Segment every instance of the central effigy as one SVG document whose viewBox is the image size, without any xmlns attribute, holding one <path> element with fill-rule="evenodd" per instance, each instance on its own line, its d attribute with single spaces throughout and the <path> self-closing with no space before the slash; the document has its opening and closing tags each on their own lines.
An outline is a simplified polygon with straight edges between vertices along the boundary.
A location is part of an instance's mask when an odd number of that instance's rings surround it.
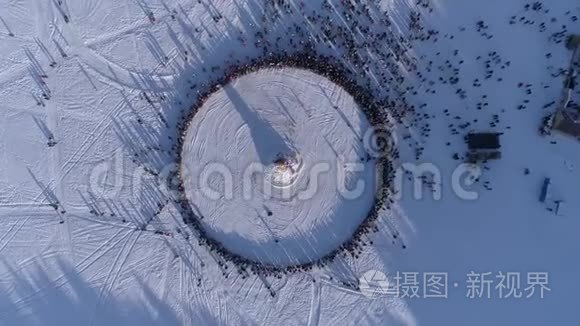
<svg viewBox="0 0 580 326">
<path fill-rule="evenodd" d="M 208 95 L 192 117 L 183 136 L 180 172 L 186 197 L 206 236 L 223 246 L 223 250 L 257 263 L 282 267 L 313 262 L 334 251 L 349 239 L 368 215 L 374 204 L 376 189 L 376 161 L 369 157 L 364 145 L 365 135 L 370 132 L 371 126 L 365 115 L 352 96 L 344 89 L 325 77 L 308 70 L 286 67 L 271 67 L 241 75 Z"/>
<path fill-rule="evenodd" d="M 299 175 L 301 171 L 302 163 L 301 159 L 296 154 L 292 155 L 284 154 L 280 154 L 278 158 L 271 164 L 267 166 L 266 175 L 265 181 L 269 182 L 273 187 L 281 188 L 288 187 L 292 185 Z"/>
</svg>

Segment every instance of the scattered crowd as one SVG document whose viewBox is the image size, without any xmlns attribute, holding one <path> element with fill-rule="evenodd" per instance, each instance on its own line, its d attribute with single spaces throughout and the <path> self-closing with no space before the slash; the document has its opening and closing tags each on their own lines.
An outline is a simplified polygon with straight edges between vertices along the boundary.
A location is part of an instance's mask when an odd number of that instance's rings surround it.
<svg viewBox="0 0 580 326">
<path fill-rule="evenodd" d="M 465 100 L 468 94 L 460 73 L 465 60 L 459 50 L 453 50 L 451 58 L 440 64 L 433 62 L 442 60 L 438 51 L 433 58 L 422 56 L 418 58 L 411 54 L 414 44 L 421 42 L 437 43 L 441 39 L 453 40 L 455 36 L 450 34 L 441 35 L 438 31 L 424 27 L 422 12 L 414 10 L 406 23 L 407 35 L 402 35 L 394 25 L 401 23 L 387 12 L 360 1 L 340 1 L 340 6 L 335 2 L 323 1 L 321 10 L 310 10 L 304 2 L 279 0 L 267 2 L 260 24 L 252 36 L 242 32 L 237 38 L 243 47 L 252 45 L 262 53 L 258 56 L 235 59 L 231 68 L 211 67 L 212 72 L 223 71 L 220 78 L 210 83 L 197 85 L 197 97 L 195 106 L 183 116 L 178 125 L 180 133 L 173 148 L 181 162 L 180 151 L 184 135 L 193 116 L 209 96 L 224 85 L 244 74 L 269 67 L 293 67 L 307 69 L 328 78 L 348 91 L 363 110 L 372 126 L 381 131 L 387 130 L 395 123 L 420 132 L 412 137 L 409 132 L 403 137 L 415 151 L 416 159 L 420 159 L 424 150 L 421 139 L 429 138 L 431 130 L 429 120 L 435 116 L 426 110 L 427 103 L 415 106 L 413 98 L 420 92 L 436 94 L 436 84 L 446 84 L 454 88 L 458 97 Z M 252 272 L 257 274 L 279 276 L 292 272 L 305 271 L 328 264 L 340 255 L 358 257 L 365 246 L 373 243 L 368 234 L 380 231 L 377 222 L 380 211 L 390 207 L 394 172 L 393 162 L 399 158 L 398 150 L 388 142 L 377 158 L 371 152 L 360 160 L 374 160 L 382 180 L 376 196 L 375 204 L 364 221 L 354 233 L 351 239 L 335 250 L 315 261 L 289 266 L 276 266 L 251 260 L 231 252 L 218 241 L 206 235 L 202 224 L 203 216 L 196 216 L 184 194 L 177 200 L 185 221 L 195 229 L 200 244 L 219 254 L 225 260 L 220 263 L 227 278 L 228 262 L 233 263 L 241 274 Z M 476 89 L 485 82 L 503 83 L 502 71 L 508 69 L 512 63 L 495 51 L 490 51 L 486 57 L 478 56 L 475 60 L 484 65 L 485 75 L 469 84 Z M 477 119 L 465 120 L 460 116 L 451 117 L 448 109 L 443 113 L 453 121 L 448 126 L 452 135 L 457 135 L 478 123 Z M 472 28 L 485 40 L 495 37 L 485 21 L 477 21 Z M 524 7 L 527 12 L 548 12 L 537 2 Z M 534 20 L 512 17 L 511 24 L 535 25 Z M 553 33 L 549 38 L 556 43 L 561 42 L 567 28 L 563 25 L 564 31 Z M 532 84 L 522 83 L 518 86 L 527 97 L 532 94 Z M 483 110 L 489 106 L 487 95 L 482 95 L 476 110 Z M 499 114 L 493 114 L 489 128 L 501 128 Z M 418 0 L 417 6 L 433 11 L 429 0 Z M 530 101 L 526 98 L 517 110 L 523 110 Z M 541 33 L 547 29 L 543 22 L 539 27 Z M 178 190 L 183 192 L 183 184 L 178 184 Z M 396 232 L 390 234 L 395 244 Z M 465 32 L 467 28 L 462 26 L 458 32 Z M 277 24 L 281 20 L 294 23 Z M 452 157 L 462 159 L 457 153 Z M 218 23 L 224 17 L 216 17 Z M 356 288 L 356 284 L 345 284 Z"/>
</svg>

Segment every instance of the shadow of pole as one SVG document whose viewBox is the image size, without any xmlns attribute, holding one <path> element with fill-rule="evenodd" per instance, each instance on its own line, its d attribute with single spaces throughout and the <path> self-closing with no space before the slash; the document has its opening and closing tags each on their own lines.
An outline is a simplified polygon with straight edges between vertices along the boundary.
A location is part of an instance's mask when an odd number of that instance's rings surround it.
<svg viewBox="0 0 580 326">
<path fill-rule="evenodd" d="M 272 125 L 265 120 L 261 118 L 258 112 L 247 104 L 233 85 L 229 84 L 223 87 L 223 89 L 235 108 L 249 128 L 258 155 L 262 164 L 267 165 L 274 161 L 279 153 L 287 153 L 291 151 L 289 140 L 285 139 L 282 135 L 275 130 Z"/>
</svg>

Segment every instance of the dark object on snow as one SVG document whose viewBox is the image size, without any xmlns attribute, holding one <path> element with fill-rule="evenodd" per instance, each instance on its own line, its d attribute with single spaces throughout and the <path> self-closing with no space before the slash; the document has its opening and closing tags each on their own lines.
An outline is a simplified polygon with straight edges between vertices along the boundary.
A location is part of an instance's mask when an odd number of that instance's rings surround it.
<svg viewBox="0 0 580 326">
<path fill-rule="evenodd" d="M 501 153 L 498 149 L 501 147 L 499 138 L 500 134 L 487 132 L 488 133 L 469 133 L 465 138 L 469 150 L 466 156 L 466 161 L 469 163 L 475 164 L 479 162 L 485 162 L 489 160 L 501 159 Z"/>
<path fill-rule="evenodd" d="M 545 202 L 550 195 L 551 185 L 551 179 L 549 178 L 545 178 L 542 187 L 539 199 L 540 202 Z"/>
<path fill-rule="evenodd" d="M 566 46 L 569 50 L 573 50 L 578 47 L 580 47 L 580 34 L 573 34 L 568 36 Z"/>
<path fill-rule="evenodd" d="M 555 201 L 556 206 L 555 210 L 555 214 L 558 216 L 562 216 L 563 217 L 568 215 L 568 211 L 567 207 L 566 202 L 561 200 L 556 200 L 558 201 Z"/>
<path fill-rule="evenodd" d="M 497 151 L 472 151 L 467 153 L 466 160 L 468 163 L 475 164 L 479 162 L 485 162 L 489 160 L 496 160 L 501 158 L 501 152 Z"/>
<path fill-rule="evenodd" d="M 501 147 L 499 138 L 500 134 L 498 133 L 471 133 L 466 136 L 466 141 L 470 150 L 496 150 Z"/>
<path fill-rule="evenodd" d="M 577 95 L 578 81 L 577 79 L 580 74 L 580 35 L 570 35 L 568 42 L 568 48 L 573 51 L 572 57 L 569 68 L 566 74 L 566 79 L 564 83 L 563 98 L 557 110 L 552 119 L 552 129 L 556 130 L 579 139 L 580 135 L 580 107 Z"/>
</svg>

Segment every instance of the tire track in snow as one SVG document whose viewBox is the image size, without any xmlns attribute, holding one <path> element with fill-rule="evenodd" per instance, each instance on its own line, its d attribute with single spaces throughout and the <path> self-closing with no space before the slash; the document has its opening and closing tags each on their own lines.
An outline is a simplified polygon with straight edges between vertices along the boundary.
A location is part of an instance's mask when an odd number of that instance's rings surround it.
<svg viewBox="0 0 580 326">
<path fill-rule="evenodd" d="M 124 224 L 109 222 L 101 221 L 77 215 L 73 215 L 71 214 L 68 216 L 74 217 L 81 220 L 87 221 L 99 226 L 108 226 L 113 227 L 118 229 L 135 230 L 135 226 L 129 226 Z"/>
<path fill-rule="evenodd" d="M 74 266 L 75 272 L 79 273 L 79 274 L 83 272 L 91 266 L 98 260 L 115 247 L 119 243 L 127 238 L 133 231 L 128 232 L 117 241 L 109 248 L 98 255 L 91 261 L 81 268 L 79 268 L 80 266 L 88 261 L 103 248 L 107 245 L 115 238 L 120 234 L 122 230 L 120 230 L 108 240 L 79 263 Z M 32 293 L 26 296 L 24 296 L 14 302 L 13 305 L 16 309 L 21 309 L 20 305 L 27 304 L 34 299 L 34 297 L 50 287 L 50 288 L 57 289 L 63 286 L 67 283 L 65 278 L 67 274 L 63 274 L 58 277 L 54 279 L 50 285 L 47 285 L 36 290 Z"/>
<path fill-rule="evenodd" d="M 142 90 L 149 89 L 139 85 L 139 81 L 145 81 L 154 82 L 157 91 L 164 91 L 169 89 L 169 85 L 175 80 L 176 74 L 166 75 L 156 75 L 154 74 L 158 67 L 150 73 L 142 73 L 125 68 L 116 63 L 109 60 L 89 48 L 82 39 L 76 32 L 70 24 L 66 24 L 61 31 L 68 41 L 71 47 L 70 52 L 78 57 L 94 71 L 119 85 L 123 85 L 130 88 Z"/>
<path fill-rule="evenodd" d="M 165 256 L 165 265 L 164 272 L 162 280 L 160 284 L 160 300 L 164 302 L 165 302 L 167 297 L 168 283 L 169 276 L 171 268 L 171 264 L 173 260 L 173 255 L 171 250 L 167 250 L 167 252 Z"/>
<path fill-rule="evenodd" d="M 225 320 L 225 324 L 226 326 L 229 325 L 229 320 L 228 307 L 227 303 L 228 303 L 227 297 L 226 295 L 226 300 L 224 300 L 224 308 Z"/>
<path fill-rule="evenodd" d="M 80 161 L 81 159 L 88 151 L 100 138 L 109 128 L 113 122 L 121 113 L 119 109 L 125 101 L 121 100 L 97 125 L 92 132 L 89 133 L 90 136 L 85 137 L 84 141 L 81 145 L 62 166 L 63 173 L 57 183 L 61 183 L 63 180 Z M 96 136 L 95 133 L 100 129 L 101 129 L 99 133 Z M 71 165 L 66 169 L 67 165 Z M 134 96 L 133 99 L 136 97 L 138 96 Z"/>
<path fill-rule="evenodd" d="M 76 233 L 74 235 L 77 237 L 82 238 L 91 234 L 95 234 L 101 231 L 105 231 L 111 225 L 109 224 L 93 224 L 83 228 L 82 229 L 78 229 Z"/>
<path fill-rule="evenodd" d="M 321 289 L 321 285 L 318 283 L 313 283 L 312 286 L 312 293 L 311 306 L 309 314 L 308 322 L 308 326 L 316 326 L 319 324 L 320 316 L 320 307 L 321 299 L 320 295 Z"/>
<path fill-rule="evenodd" d="M 362 293 L 358 291 L 352 289 L 345 286 L 339 285 L 328 280 L 323 278 L 321 278 L 320 281 L 327 285 L 336 289 L 342 292 L 343 292 L 359 296 L 362 296 Z"/>
<path fill-rule="evenodd" d="M 87 265 L 82 267 L 78 272 L 82 272 L 88 268 L 107 253 L 111 250 L 121 242 L 128 239 L 130 235 L 135 231 L 131 230 L 126 232 L 123 236 L 114 243 L 113 243 L 111 247 L 104 251 L 99 255 L 95 257 Z M 83 264 L 86 262 L 107 245 L 124 230 L 120 230 L 116 233 L 88 256 L 76 265 L 75 264 L 75 268 L 79 268 Z"/>
<path fill-rule="evenodd" d="M 68 218 L 65 222 L 65 233 L 64 231 L 65 240 L 67 243 L 70 251 L 70 255 L 69 256 L 73 264 L 74 264 L 75 259 L 76 255 L 76 252 L 72 234 L 74 231 L 70 222 Z"/>
<path fill-rule="evenodd" d="M 252 290 L 253 289 L 255 284 L 258 279 L 258 277 L 254 277 L 254 279 L 251 284 L 248 288 L 245 295 L 244 296 L 244 300 L 246 300 L 250 294 Z"/>
<path fill-rule="evenodd" d="M 25 219 L 24 219 L 22 223 L 18 226 L 16 230 L 12 232 L 13 229 L 16 224 L 16 222 L 0 239 L 0 253 L 6 247 L 24 226 L 29 220 L 30 220 L 31 216 L 29 216 Z M 9 234 L 11 235 L 8 239 L 4 244 L 1 244 L 2 242 Z"/>
<path fill-rule="evenodd" d="M 131 253 L 135 245 L 141 234 L 138 232 L 130 246 L 128 250 L 125 250 L 129 241 L 127 241 L 124 243 L 122 248 L 116 257 L 109 271 L 105 280 L 105 284 L 99 294 L 96 305 L 93 311 L 92 315 L 90 319 L 89 325 L 93 325 L 95 320 L 95 316 L 99 308 L 112 292 L 115 283 L 118 277 L 122 271 L 123 267 Z M 123 254 L 125 254 L 122 259 Z"/>
<path fill-rule="evenodd" d="M 81 160 L 81 159 L 109 128 L 113 122 L 121 113 L 121 109 L 127 100 L 123 99 L 111 110 L 106 115 L 89 134 L 81 145 L 62 166 L 63 171 L 60 178 L 56 183 L 61 184 L 63 180 Z M 69 23 L 61 31 L 68 36 L 69 42 L 73 50 L 77 49 L 77 54 L 81 54 L 79 57 L 83 63 L 98 73 L 108 78 L 107 76 L 103 74 L 88 63 L 86 59 L 89 58 L 89 61 L 99 60 L 91 50 L 87 48 L 83 41 L 78 38 Z M 134 94 L 138 90 L 149 90 L 144 88 L 134 87 L 127 92 L 130 102 L 139 96 Z M 152 71 L 154 72 L 160 69 L 164 65 L 158 64 Z M 117 65 L 118 70 L 123 70 L 125 69 Z M 124 87 L 119 83 L 118 88 L 123 89 Z M 95 136 L 100 127 L 103 129 Z M 175 47 L 169 52 L 175 52 Z M 130 78 L 132 82 L 136 79 Z M 67 165 L 69 166 L 67 170 Z"/>
<path fill-rule="evenodd" d="M 62 183 L 63 179 L 69 174 L 80 161 L 81 159 L 109 128 L 115 119 L 119 117 L 122 114 L 127 112 L 120 112 L 126 101 L 125 97 L 115 105 L 113 109 L 109 111 L 106 115 L 89 134 L 81 145 L 62 166 L 63 173 L 57 183 Z M 129 89 L 127 92 L 127 97 L 130 102 L 139 96 L 135 94 L 139 89 Z M 152 70 L 155 71 L 159 69 L 163 66 L 160 64 Z M 120 85 L 117 85 L 122 89 L 124 88 Z M 146 89 L 140 89 L 141 91 Z M 101 127 L 102 129 L 98 132 Z"/>
<path fill-rule="evenodd" d="M 88 39 L 85 42 L 86 46 L 91 46 L 100 44 L 108 41 L 112 41 L 120 38 L 126 35 L 133 34 L 152 25 L 148 20 L 138 20 L 112 32 L 106 34 L 102 34 L 94 38 Z M 171 16 L 171 13 L 164 13 L 156 16 L 157 24 L 163 23 L 167 18 Z M 183 8 L 187 12 L 194 8 L 197 1 L 191 1 L 192 4 Z M 127 13 L 128 11 L 126 6 Z"/>
<path fill-rule="evenodd" d="M 191 315 L 191 310 L 189 309 L 190 305 L 189 306 L 188 301 L 185 296 L 184 290 L 186 279 L 186 267 L 184 262 L 180 260 L 179 269 L 179 295 L 180 301 L 184 306 L 181 311 L 182 317 L 182 321 L 186 321 L 188 317 L 191 318 L 192 314 Z"/>
<path fill-rule="evenodd" d="M 181 301 L 184 305 L 184 313 L 183 320 L 190 320 L 195 313 L 192 308 L 193 301 L 189 295 L 190 290 L 188 289 L 193 289 L 194 287 L 192 280 L 193 275 L 187 271 L 189 271 L 188 266 L 182 260 L 180 271 L 181 271 L 180 280 L 180 295 Z"/>
<path fill-rule="evenodd" d="M 179 294 L 180 302 L 184 303 L 188 302 L 185 299 L 184 292 L 185 272 L 185 266 L 184 262 L 180 260 L 179 269 Z M 191 316 L 189 311 L 186 310 L 188 309 L 183 309 L 182 314 L 182 320 L 185 320 L 185 316 Z"/>
</svg>

